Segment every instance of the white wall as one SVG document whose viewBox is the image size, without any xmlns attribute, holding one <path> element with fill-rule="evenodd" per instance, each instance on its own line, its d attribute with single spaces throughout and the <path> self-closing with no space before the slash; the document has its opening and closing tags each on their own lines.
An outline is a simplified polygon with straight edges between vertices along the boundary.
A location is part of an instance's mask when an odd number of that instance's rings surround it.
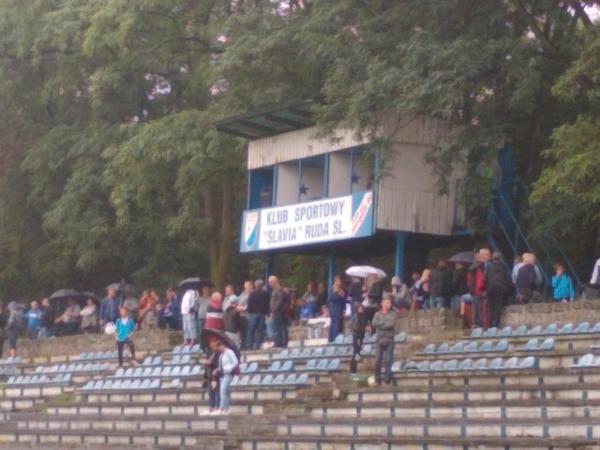
<svg viewBox="0 0 600 450">
<path fill-rule="evenodd" d="M 314 200 L 322 198 L 323 176 L 324 168 L 308 167 L 303 167 L 302 170 L 303 182 L 309 189 L 306 195 L 301 195 L 301 201 L 307 201 Z"/>
<path fill-rule="evenodd" d="M 298 202 L 299 186 L 299 175 L 298 162 L 292 163 L 285 163 L 277 166 L 276 205 L 274 206 L 279 206 L 293 204 Z"/>
</svg>

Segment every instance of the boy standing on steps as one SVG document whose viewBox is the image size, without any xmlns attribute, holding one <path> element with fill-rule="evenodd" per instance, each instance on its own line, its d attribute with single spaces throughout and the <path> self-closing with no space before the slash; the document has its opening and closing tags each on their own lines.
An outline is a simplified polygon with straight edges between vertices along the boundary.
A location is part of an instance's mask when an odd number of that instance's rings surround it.
<svg viewBox="0 0 600 450">
<path fill-rule="evenodd" d="M 123 350 L 126 344 L 129 348 L 132 360 L 135 364 L 135 350 L 133 342 L 130 338 L 135 328 L 135 322 L 129 315 L 129 310 L 123 307 L 119 309 L 120 315 L 115 324 L 116 343 L 117 347 L 118 355 L 119 367 L 123 367 Z"/>
<path fill-rule="evenodd" d="M 377 385 L 381 385 L 382 381 L 382 364 L 384 369 L 385 383 L 389 385 L 392 381 L 391 367 L 393 362 L 394 342 L 395 332 L 396 312 L 392 310 L 392 299 L 390 294 L 385 294 L 382 300 L 381 309 L 374 316 L 372 322 L 372 328 L 377 334 L 377 344 L 375 366 L 375 378 Z"/>
</svg>

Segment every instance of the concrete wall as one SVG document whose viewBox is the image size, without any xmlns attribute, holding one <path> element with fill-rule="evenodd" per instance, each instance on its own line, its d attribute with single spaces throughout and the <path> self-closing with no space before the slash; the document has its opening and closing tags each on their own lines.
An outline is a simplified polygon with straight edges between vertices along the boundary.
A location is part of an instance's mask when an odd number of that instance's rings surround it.
<svg viewBox="0 0 600 450">
<path fill-rule="evenodd" d="M 513 327 L 521 325 L 547 325 L 551 323 L 563 324 L 571 322 L 572 323 L 588 322 L 593 325 L 600 321 L 600 299 L 590 301 L 586 300 L 579 300 L 572 303 L 565 304 L 559 303 L 545 303 L 525 305 L 515 305 L 507 307 L 503 310 L 502 321 L 503 326 L 509 325 Z"/>
<path fill-rule="evenodd" d="M 283 206 L 298 203 L 299 189 L 299 168 L 297 162 L 278 165 L 277 169 L 276 198 L 276 204 L 273 206 Z"/>
</svg>

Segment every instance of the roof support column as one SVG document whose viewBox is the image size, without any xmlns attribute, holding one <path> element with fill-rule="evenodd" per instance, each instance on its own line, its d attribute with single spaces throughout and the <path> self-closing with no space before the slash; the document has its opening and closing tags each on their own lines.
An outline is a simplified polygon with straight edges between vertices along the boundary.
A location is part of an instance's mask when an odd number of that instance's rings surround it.
<svg viewBox="0 0 600 450">
<path fill-rule="evenodd" d="M 408 235 L 408 232 L 399 231 L 395 233 L 396 246 L 395 244 L 395 275 L 401 277 L 399 278 L 404 279 L 405 265 L 405 246 Z"/>
</svg>

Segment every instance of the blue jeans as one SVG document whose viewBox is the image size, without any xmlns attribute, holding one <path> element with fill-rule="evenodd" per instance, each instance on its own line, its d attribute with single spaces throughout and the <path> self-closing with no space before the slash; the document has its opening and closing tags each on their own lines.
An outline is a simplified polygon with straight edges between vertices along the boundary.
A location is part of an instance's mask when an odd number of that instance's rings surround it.
<svg viewBox="0 0 600 450">
<path fill-rule="evenodd" d="M 220 404 L 219 407 L 221 411 L 226 411 L 229 409 L 230 397 L 231 392 L 230 387 L 233 378 L 232 374 L 225 374 L 220 378 L 219 395 L 219 400 Z"/>
<path fill-rule="evenodd" d="M 335 307 L 330 309 L 330 313 L 331 321 L 329 331 L 329 342 L 333 342 L 337 336 L 343 332 L 343 309 Z"/>
<path fill-rule="evenodd" d="M 197 337 L 196 320 L 193 314 L 182 314 L 183 324 L 183 333 L 184 339 L 189 340 L 196 340 Z"/>
<path fill-rule="evenodd" d="M 386 343 L 378 343 L 376 348 L 375 367 L 375 377 L 377 382 L 380 383 L 382 379 L 381 371 L 383 365 L 384 375 L 384 379 L 387 383 L 391 383 L 392 379 L 392 374 L 391 369 L 393 361 L 394 346 L 395 344 L 392 338 L 392 340 Z"/>
<path fill-rule="evenodd" d="M 252 313 L 248 315 L 247 320 L 246 347 L 249 350 L 255 350 L 259 349 L 262 342 L 265 325 L 265 316 L 262 314 Z"/>
<path fill-rule="evenodd" d="M 430 302 L 431 308 L 437 308 L 439 309 L 444 308 L 446 299 L 444 297 L 438 296 L 440 297 L 431 297 Z"/>
</svg>

